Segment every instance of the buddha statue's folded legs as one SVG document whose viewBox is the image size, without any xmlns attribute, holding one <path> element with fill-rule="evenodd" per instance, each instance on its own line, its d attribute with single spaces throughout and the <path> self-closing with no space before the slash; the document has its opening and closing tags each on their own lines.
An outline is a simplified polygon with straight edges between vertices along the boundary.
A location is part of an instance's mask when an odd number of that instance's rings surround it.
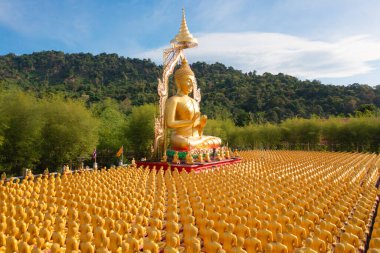
<svg viewBox="0 0 380 253">
<path fill-rule="evenodd" d="M 170 140 L 171 146 L 170 148 L 174 150 L 182 151 L 196 149 L 201 149 L 205 148 L 209 149 L 218 148 L 221 144 L 221 140 L 219 137 L 209 136 L 188 137 L 179 135 L 173 134 Z"/>
</svg>

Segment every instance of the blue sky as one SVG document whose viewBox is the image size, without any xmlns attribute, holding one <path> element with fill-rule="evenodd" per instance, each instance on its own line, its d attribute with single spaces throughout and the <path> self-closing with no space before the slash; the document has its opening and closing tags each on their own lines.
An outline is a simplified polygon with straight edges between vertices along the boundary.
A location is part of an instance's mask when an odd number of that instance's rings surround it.
<svg viewBox="0 0 380 253">
<path fill-rule="evenodd" d="M 181 17 L 181 8 L 185 7 L 190 31 L 199 39 L 199 48 L 185 50 L 190 62 L 205 61 L 209 63 L 220 62 L 246 72 L 255 70 L 259 73 L 270 72 L 275 74 L 279 72 L 293 75 L 302 79 L 317 79 L 325 83 L 338 84 L 365 83 L 371 85 L 380 85 L 380 0 L 234 0 L 129 0 L 0 0 L 0 54 L 14 53 L 21 54 L 45 50 L 57 50 L 66 52 L 115 53 L 128 57 L 150 58 L 159 64 L 162 64 L 162 50 L 169 46 L 169 42 L 178 31 Z"/>
</svg>

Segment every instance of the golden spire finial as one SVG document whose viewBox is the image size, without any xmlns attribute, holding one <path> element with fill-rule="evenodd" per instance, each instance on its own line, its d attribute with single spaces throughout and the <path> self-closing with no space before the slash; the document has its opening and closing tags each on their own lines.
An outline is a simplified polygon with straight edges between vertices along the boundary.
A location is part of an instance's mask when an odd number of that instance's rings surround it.
<svg viewBox="0 0 380 253">
<path fill-rule="evenodd" d="M 182 20 L 179 32 L 178 33 L 172 41 L 171 39 L 171 43 L 177 46 L 180 46 L 185 48 L 196 47 L 198 44 L 198 42 L 189 31 L 186 20 L 185 11 L 183 7 L 182 12 Z"/>
</svg>

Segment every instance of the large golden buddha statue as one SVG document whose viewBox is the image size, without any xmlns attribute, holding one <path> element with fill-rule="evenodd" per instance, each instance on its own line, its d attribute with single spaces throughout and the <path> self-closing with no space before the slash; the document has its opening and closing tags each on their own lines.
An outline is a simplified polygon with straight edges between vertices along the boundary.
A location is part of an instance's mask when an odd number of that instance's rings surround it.
<svg viewBox="0 0 380 253">
<path fill-rule="evenodd" d="M 221 146 L 221 139 L 217 137 L 203 135 L 203 130 L 206 124 L 207 116 L 200 114 L 199 101 L 200 103 L 200 92 L 197 87 L 194 74 L 186 60 L 183 51 L 186 49 L 197 47 L 198 43 L 197 39 L 193 37 L 188 28 L 185 16 L 185 12 L 183 9 L 182 14 L 182 20 L 178 34 L 170 41 L 171 47 L 164 50 L 163 55 L 164 60 L 162 78 L 158 78 L 158 85 L 157 89 L 159 97 L 159 116 L 155 118 L 155 130 L 154 153 L 155 158 L 165 162 L 166 152 L 167 148 L 176 151 L 190 151 L 196 149 L 212 149 Z M 174 73 L 174 77 L 177 88 L 177 93 L 168 99 L 169 83 L 169 78 L 180 59 L 183 59 L 181 67 Z M 167 130 L 171 130 L 170 143 L 169 148 L 166 141 Z M 210 153 L 203 150 L 199 150 L 199 152 L 191 152 L 190 156 L 196 153 L 206 153 L 206 156 Z M 194 94 L 193 98 L 189 96 L 192 91 Z"/>
<path fill-rule="evenodd" d="M 195 76 L 186 59 L 184 57 L 183 59 L 181 67 L 175 72 L 174 77 L 178 93 L 167 100 L 165 111 L 165 118 L 167 127 L 172 130 L 170 141 L 170 148 L 174 150 L 191 150 L 195 148 L 216 148 L 220 146 L 221 142 L 220 138 L 212 136 L 203 136 L 203 130 L 207 121 L 207 115 L 200 115 L 200 107 L 198 101 L 188 96 L 192 91 L 195 80 Z"/>
</svg>

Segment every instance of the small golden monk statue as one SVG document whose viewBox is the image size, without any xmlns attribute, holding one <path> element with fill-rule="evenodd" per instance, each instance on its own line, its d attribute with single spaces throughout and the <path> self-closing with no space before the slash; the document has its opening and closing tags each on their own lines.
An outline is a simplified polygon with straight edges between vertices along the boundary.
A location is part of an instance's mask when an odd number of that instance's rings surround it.
<svg viewBox="0 0 380 253">
<path fill-rule="evenodd" d="M 221 150 L 217 152 L 217 155 L 216 160 L 218 161 L 222 161 L 224 159 L 223 156 L 223 151 Z"/>
<path fill-rule="evenodd" d="M 226 150 L 225 157 L 226 159 L 230 159 L 231 157 L 230 151 L 228 147 Z"/>
<path fill-rule="evenodd" d="M 204 163 L 203 154 L 204 153 L 199 153 L 197 158 L 197 162 L 200 163 Z"/>
<path fill-rule="evenodd" d="M 134 157 L 131 162 L 131 166 L 134 167 L 136 167 L 136 162 Z"/>
<path fill-rule="evenodd" d="M 173 158 L 172 163 L 176 164 L 180 164 L 180 160 L 179 157 L 178 152 L 177 150 L 173 156 Z"/>
<path fill-rule="evenodd" d="M 161 162 L 167 162 L 167 160 L 168 158 L 166 154 L 165 153 L 162 157 Z"/>
<path fill-rule="evenodd" d="M 186 59 L 184 57 L 181 67 L 175 72 L 174 77 L 177 89 L 177 94 L 169 98 L 166 103 L 165 116 L 167 127 L 172 130 L 170 141 L 172 150 L 190 150 L 196 148 L 215 148 L 219 147 L 221 143 L 221 139 L 217 137 L 203 135 L 203 130 L 207 121 L 207 115 L 200 115 L 200 110 L 199 103 L 194 99 L 188 96 L 192 91 L 195 80 L 195 76 Z"/>
<path fill-rule="evenodd" d="M 169 236 L 168 236 L 166 240 L 166 245 L 164 249 L 164 253 L 177 253 L 179 252 L 177 248 L 180 242 L 178 238 L 178 235 L 173 234 Z"/>
<path fill-rule="evenodd" d="M 186 156 L 186 164 L 192 165 L 193 163 L 194 165 L 194 160 L 190 152 L 188 152 Z"/>
<path fill-rule="evenodd" d="M 211 162 L 211 160 L 209 152 L 206 152 L 204 161 L 207 162 Z"/>
</svg>

